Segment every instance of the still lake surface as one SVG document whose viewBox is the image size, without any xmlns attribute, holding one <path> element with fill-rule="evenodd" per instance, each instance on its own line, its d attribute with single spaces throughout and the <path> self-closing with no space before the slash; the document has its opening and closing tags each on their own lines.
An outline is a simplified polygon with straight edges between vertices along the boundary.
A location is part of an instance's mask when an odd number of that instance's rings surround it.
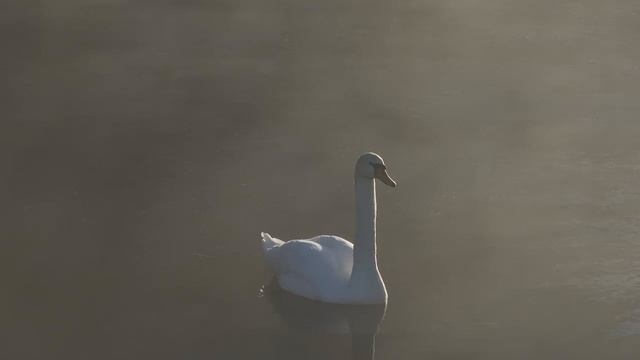
<svg viewBox="0 0 640 360">
<path fill-rule="evenodd" d="M 7 359 L 370 359 L 378 359 L 636 359 L 640 353 L 640 49 L 640 10 L 634 1 L 382 1 L 180 1 L 66 0 L 57 2 L 13 1 L 0 18 L 11 55 L 0 60 L 8 71 L 3 91 L 0 180 L 2 236 L 6 241 L 2 329 Z M 391 298 L 387 308 L 354 309 L 305 302 L 266 288 L 272 278 L 263 262 L 258 235 L 263 230 L 285 240 L 329 233 L 353 239 L 353 162 L 365 150 L 382 154 L 399 188 L 378 187 L 378 261 Z"/>
</svg>

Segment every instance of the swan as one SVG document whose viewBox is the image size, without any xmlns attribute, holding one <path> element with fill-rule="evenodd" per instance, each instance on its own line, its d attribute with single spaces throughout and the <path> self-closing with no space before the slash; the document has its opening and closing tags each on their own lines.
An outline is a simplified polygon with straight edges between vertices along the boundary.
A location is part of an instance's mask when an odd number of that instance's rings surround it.
<svg viewBox="0 0 640 360">
<path fill-rule="evenodd" d="M 377 265 L 376 246 L 376 195 L 375 178 L 392 187 L 396 187 L 396 182 L 388 175 L 384 161 L 379 155 L 369 152 L 359 156 L 355 166 L 356 234 L 354 244 L 340 237 L 332 235 L 322 235 L 307 239 L 283 241 L 263 232 L 261 233 L 264 256 L 267 264 L 274 273 L 278 284 L 282 289 L 299 296 L 323 302 L 343 304 L 386 304 L 388 295 Z"/>
</svg>

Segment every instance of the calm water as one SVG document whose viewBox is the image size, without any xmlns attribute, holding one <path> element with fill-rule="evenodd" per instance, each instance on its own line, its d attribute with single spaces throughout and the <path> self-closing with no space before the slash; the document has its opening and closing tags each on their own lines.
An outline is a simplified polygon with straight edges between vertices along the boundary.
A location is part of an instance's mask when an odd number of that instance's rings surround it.
<svg viewBox="0 0 640 360">
<path fill-rule="evenodd" d="M 375 359 L 635 359 L 640 353 L 640 73 L 640 9 L 635 1 L 404 1 L 176 1 L 68 0 L 52 2 L 11 1 L 0 16 L 7 53 L 0 61 L 6 74 L 1 86 L 0 179 L 3 295 L 0 299 L 4 359 L 370 359 L 375 341 Z M 352 162 L 364 151 L 380 152 L 399 188 L 379 187 L 379 263 L 390 294 L 388 308 L 343 308 L 306 302 L 263 288 L 272 279 L 261 259 L 258 235 L 263 230 L 283 239 L 330 233 L 353 238 Z"/>
</svg>

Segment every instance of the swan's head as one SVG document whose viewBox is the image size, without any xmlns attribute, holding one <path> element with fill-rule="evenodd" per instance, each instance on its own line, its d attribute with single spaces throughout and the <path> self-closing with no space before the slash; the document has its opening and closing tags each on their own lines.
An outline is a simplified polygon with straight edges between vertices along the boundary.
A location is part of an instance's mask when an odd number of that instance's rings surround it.
<svg viewBox="0 0 640 360">
<path fill-rule="evenodd" d="M 388 175 L 383 159 L 375 153 L 370 152 L 362 155 L 357 161 L 355 171 L 355 178 L 360 177 L 372 179 L 376 178 L 385 184 L 392 187 L 396 187 L 396 182 Z"/>
</svg>

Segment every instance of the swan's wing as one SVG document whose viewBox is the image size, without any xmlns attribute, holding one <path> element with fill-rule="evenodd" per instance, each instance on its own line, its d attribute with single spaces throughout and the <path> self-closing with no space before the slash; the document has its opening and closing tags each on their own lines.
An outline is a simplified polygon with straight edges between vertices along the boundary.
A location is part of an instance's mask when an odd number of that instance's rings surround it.
<svg viewBox="0 0 640 360">
<path fill-rule="evenodd" d="M 353 244 L 347 240 L 343 238 L 337 236 L 331 235 L 321 235 L 310 239 L 309 240 L 317 243 L 325 247 L 336 249 L 351 248 L 349 249 L 353 250 Z"/>
<path fill-rule="evenodd" d="M 290 240 L 269 248 L 265 252 L 265 256 L 273 271 L 278 275 L 296 272 L 305 267 L 313 266 L 314 259 L 321 258 L 320 253 L 322 249 L 321 245 L 308 240 Z"/>
<path fill-rule="evenodd" d="M 292 240 L 271 247 L 265 251 L 265 256 L 273 271 L 279 276 L 285 274 L 299 276 L 305 278 L 330 277 L 336 277 L 342 279 L 348 279 L 351 273 L 353 262 L 353 245 L 349 242 L 341 238 L 334 236 L 321 235 L 310 239 Z"/>
<path fill-rule="evenodd" d="M 327 260 L 331 262 L 331 269 L 346 279 L 349 279 L 351 275 L 353 264 L 353 244 L 345 239 L 334 235 L 321 235 L 311 239 L 313 241 L 319 244 L 323 247 L 324 251 L 328 253 Z"/>
</svg>

